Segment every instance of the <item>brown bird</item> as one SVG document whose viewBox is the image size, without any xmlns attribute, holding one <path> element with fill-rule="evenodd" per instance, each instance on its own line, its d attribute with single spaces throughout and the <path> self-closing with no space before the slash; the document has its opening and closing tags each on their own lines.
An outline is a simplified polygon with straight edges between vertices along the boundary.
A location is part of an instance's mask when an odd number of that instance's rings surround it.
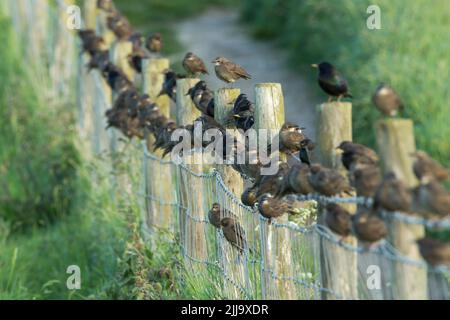
<svg viewBox="0 0 450 320">
<path fill-rule="evenodd" d="M 257 200 L 257 188 L 254 186 L 248 188 L 242 193 L 241 197 L 241 201 L 243 204 L 247 206 L 252 207 L 256 204 Z"/>
<path fill-rule="evenodd" d="M 159 33 L 155 33 L 149 35 L 146 40 L 146 47 L 149 51 L 150 53 L 154 54 L 158 54 L 161 52 L 163 45 L 162 35 Z"/>
<path fill-rule="evenodd" d="M 418 247 L 419 245 L 419 250 L 422 256 L 427 263 L 435 267 L 438 266 L 445 266 L 450 267 L 450 245 L 434 239 L 427 237 L 417 241 Z"/>
<path fill-rule="evenodd" d="M 213 226 L 217 228 L 221 228 L 220 206 L 218 203 L 214 203 L 208 214 L 208 217 L 209 221 Z"/>
<path fill-rule="evenodd" d="M 262 195 L 262 196 L 258 198 L 258 208 L 261 215 L 269 220 L 270 224 L 271 219 L 280 217 L 286 213 L 292 213 L 293 209 L 293 204 L 291 200 L 285 199 L 280 199 L 276 198 L 271 194 L 267 193 Z"/>
<path fill-rule="evenodd" d="M 223 233 L 226 239 L 232 246 L 236 248 L 242 253 L 244 252 L 247 247 L 247 242 L 245 232 L 241 226 L 238 221 L 231 217 L 226 217 L 221 220 L 221 225 Z"/>
<path fill-rule="evenodd" d="M 97 0 L 97 8 L 98 8 L 107 12 L 112 12 L 116 10 L 115 7 L 115 6 L 112 0 Z"/>
<path fill-rule="evenodd" d="M 279 135 L 279 150 L 282 152 L 292 154 L 300 152 L 303 142 L 306 138 L 306 137 L 301 130 L 305 130 L 294 123 L 286 122 L 280 130 Z"/>
<path fill-rule="evenodd" d="M 341 194 L 346 193 L 350 194 L 352 190 L 346 178 L 341 175 L 338 171 L 324 167 L 319 164 L 312 164 L 310 167 L 311 174 L 308 177 L 309 182 L 316 192 L 326 196 L 333 196 Z"/>
<path fill-rule="evenodd" d="M 108 28 L 112 31 L 119 40 L 127 40 L 132 36 L 134 32 L 132 27 L 130 23 L 127 18 L 120 14 L 115 14 L 107 17 L 107 24 Z"/>
<path fill-rule="evenodd" d="M 94 56 L 96 52 L 101 50 L 104 49 L 104 41 L 102 37 L 96 35 L 95 31 L 91 29 L 84 29 L 86 30 L 82 30 L 78 31 L 78 34 L 81 41 L 82 49 L 82 53 L 88 52 L 91 56 L 92 57 Z"/>
<path fill-rule="evenodd" d="M 411 191 L 408 188 L 401 180 L 397 179 L 395 173 L 391 172 L 386 174 L 375 194 L 374 203 L 374 208 L 377 209 L 381 207 L 389 211 L 399 211 L 407 213 L 411 211 L 412 197 Z"/>
<path fill-rule="evenodd" d="M 351 234 L 351 217 L 350 213 L 339 205 L 333 203 L 329 203 L 326 207 L 325 216 L 325 223 L 329 228 L 331 230 L 344 238 Z"/>
<path fill-rule="evenodd" d="M 98 70 L 103 71 L 110 61 L 109 60 L 109 51 L 107 50 L 99 50 L 101 51 L 96 51 L 87 65 L 88 72 L 89 72 L 94 69 Z"/>
<path fill-rule="evenodd" d="M 426 184 L 421 184 L 413 190 L 413 211 L 418 213 L 426 217 L 434 217 L 445 218 L 450 217 L 450 195 L 446 188 L 442 185 L 436 181 L 432 181 Z"/>
<path fill-rule="evenodd" d="M 308 178 L 310 173 L 310 167 L 306 164 L 300 163 L 292 166 L 284 177 L 283 180 L 283 185 L 280 192 L 280 197 L 290 192 L 299 194 L 304 195 L 310 194 L 314 192 L 314 189 L 310 183 Z"/>
<path fill-rule="evenodd" d="M 255 186 L 258 188 L 257 195 L 258 198 L 265 193 L 269 193 L 273 195 L 279 195 L 283 184 L 284 175 L 285 176 L 289 170 L 289 165 L 283 161 L 279 165 L 277 173 L 272 175 L 260 175 L 258 179 L 255 182 Z"/>
<path fill-rule="evenodd" d="M 351 186 L 355 188 L 358 197 L 359 196 L 370 198 L 374 197 L 375 194 L 382 180 L 382 177 L 380 168 L 374 165 L 356 165 L 349 173 L 349 179 Z"/>
<path fill-rule="evenodd" d="M 393 88 L 386 84 L 380 83 L 376 89 L 376 90 L 372 97 L 372 101 L 376 108 L 382 113 L 387 116 L 391 116 L 392 117 L 397 115 L 399 109 L 403 109 L 403 104 L 400 98 Z"/>
<path fill-rule="evenodd" d="M 417 178 L 423 183 L 425 183 L 431 180 L 436 180 L 441 182 L 450 180 L 450 171 L 435 160 L 430 157 L 426 152 L 422 151 L 416 151 L 413 155 L 416 159 L 413 165 L 413 170 Z"/>
<path fill-rule="evenodd" d="M 357 212 L 352 218 L 352 227 L 355 234 L 358 239 L 365 242 L 372 243 L 377 242 L 386 237 L 388 233 L 386 225 L 384 221 L 376 214 L 368 209 L 364 207 L 359 207 Z"/>
<path fill-rule="evenodd" d="M 233 83 L 241 78 L 247 80 L 252 78 L 247 72 L 247 71 L 237 64 L 232 62 L 224 57 L 218 57 L 212 62 L 215 66 L 215 72 L 217 77 L 221 80 L 227 83 Z"/>
<path fill-rule="evenodd" d="M 203 60 L 191 52 L 188 52 L 184 58 L 182 62 L 183 67 L 188 73 L 189 74 L 195 76 L 200 73 L 201 74 L 209 74 L 203 61 Z"/>
<path fill-rule="evenodd" d="M 347 170 L 351 170 L 352 166 L 357 164 L 361 164 L 376 165 L 379 161 L 379 157 L 375 151 L 361 144 L 354 143 L 349 141 L 343 141 L 337 148 L 343 151 L 341 158 L 342 163 Z"/>
</svg>

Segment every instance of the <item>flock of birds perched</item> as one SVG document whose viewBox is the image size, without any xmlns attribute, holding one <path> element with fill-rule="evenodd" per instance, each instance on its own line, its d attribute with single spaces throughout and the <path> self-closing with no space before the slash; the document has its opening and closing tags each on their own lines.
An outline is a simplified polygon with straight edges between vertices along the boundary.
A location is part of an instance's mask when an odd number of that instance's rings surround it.
<svg viewBox="0 0 450 320">
<path fill-rule="evenodd" d="M 204 131 L 215 127 L 221 132 L 224 141 L 234 141 L 233 145 L 225 144 L 224 156 L 243 154 L 248 161 L 243 164 L 232 164 L 233 168 L 244 176 L 251 178 L 254 184 L 243 192 L 241 199 L 243 204 L 252 207 L 256 206 L 260 214 L 270 221 L 283 215 L 292 213 L 295 207 L 295 195 L 317 194 L 329 197 L 344 195 L 355 195 L 373 199 L 373 205 L 358 205 L 357 212 L 353 215 L 341 205 L 330 203 L 319 208 L 323 215 L 326 226 L 343 240 L 352 234 L 370 246 L 376 244 L 387 235 L 388 230 L 382 215 L 384 211 L 419 215 L 431 219 L 441 219 L 450 217 L 450 195 L 441 182 L 450 181 L 450 171 L 421 150 L 410 155 L 415 158 L 413 170 L 420 182 L 417 187 L 409 188 L 391 172 L 383 176 L 379 166 L 379 157 L 375 151 L 363 145 L 346 141 L 335 147 L 342 152 L 341 161 L 347 172 L 347 176 L 342 175 L 339 171 L 311 162 L 310 154 L 314 151 L 315 143 L 303 133 L 303 128 L 289 122 L 284 124 L 279 133 L 279 151 L 293 156 L 297 163 L 279 162 L 278 173 L 271 175 L 260 175 L 262 166 L 256 150 L 249 150 L 247 145 L 242 145 L 233 137 L 229 137 L 225 127 L 214 121 L 214 92 L 209 89 L 205 81 L 200 81 L 187 92 L 196 107 L 202 114 L 196 121 L 202 121 Z M 82 44 L 82 50 L 92 58 L 86 67 L 99 70 L 110 87 L 117 95 L 112 108 L 106 112 L 109 127 L 118 128 L 126 137 L 144 139 L 148 133 L 155 137 L 154 149 L 163 150 L 163 156 L 169 154 L 178 143 L 171 140 L 172 133 L 177 129 L 184 129 L 193 133 L 194 125 L 179 126 L 171 119 L 163 115 L 157 106 L 148 95 L 142 95 L 122 70 L 111 62 L 103 41 L 93 30 L 81 30 L 79 34 Z M 133 51 L 129 58 L 130 65 L 138 72 L 142 72 L 142 60 L 161 53 L 163 42 L 160 34 L 151 34 L 144 42 L 141 34 L 133 30 L 130 23 L 116 8 L 111 0 L 98 0 L 97 7 L 108 13 L 107 25 L 120 41 L 132 41 Z M 244 229 L 234 214 L 214 203 L 208 215 L 209 221 L 215 227 L 223 230 L 224 237 L 241 252 L 248 249 Z M 176 83 L 178 79 L 209 73 L 204 62 L 196 55 L 189 52 L 181 62 L 188 75 L 180 75 L 170 70 L 165 70 L 165 78 L 160 95 L 167 95 L 176 102 Z M 328 61 L 313 66 L 319 69 L 318 84 L 332 98 L 352 97 L 345 79 Z M 229 125 L 245 131 L 253 127 L 255 105 L 242 93 L 236 100 L 229 116 Z M 450 245 L 427 237 L 418 241 L 420 251 L 425 260 L 432 265 L 450 265 Z M 373 95 L 374 106 L 386 116 L 395 116 L 404 105 L 397 94 L 389 85 L 381 84 Z M 251 79 L 250 74 L 240 66 L 225 58 L 219 57 L 213 61 L 217 77 L 227 83 L 233 83 L 239 79 Z"/>
</svg>

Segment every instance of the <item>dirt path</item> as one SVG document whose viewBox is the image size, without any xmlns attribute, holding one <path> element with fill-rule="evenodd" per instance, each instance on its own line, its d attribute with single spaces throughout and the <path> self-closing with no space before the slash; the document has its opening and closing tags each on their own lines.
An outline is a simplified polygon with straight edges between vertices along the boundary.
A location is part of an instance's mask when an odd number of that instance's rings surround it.
<svg viewBox="0 0 450 320">
<path fill-rule="evenodd" d="M 260 42 L 253 39 L 238 23 L 238 16 L 237 12 L 213 9 L 198 17 L 183 22 L 176 27 L 180 41 L 187 50 L 195 53 L 204 59 L 211 75 L 205 79 L 213 90 L 225 85 L 214 76 L 213 66 L 210 62 L 217 56 L 224 56 L 242 65 L 252 76 L 252 80 L 246 81 L 238 81 L 236 85 L 254 101 L 253 87 L 255 83 L 266 82 L 277 82 L 282 84 L 285 99 L 286 113 L 286 119 L 299 124 L 307 128 L 307 134 L 314 138 L 315 133 L 314 108 L 317 101 L 308 88 L 310 84 L 306 84 L 300 75 L 288 69 L 286 62 L 285 55 L 269 43 Z"/>
</svg>

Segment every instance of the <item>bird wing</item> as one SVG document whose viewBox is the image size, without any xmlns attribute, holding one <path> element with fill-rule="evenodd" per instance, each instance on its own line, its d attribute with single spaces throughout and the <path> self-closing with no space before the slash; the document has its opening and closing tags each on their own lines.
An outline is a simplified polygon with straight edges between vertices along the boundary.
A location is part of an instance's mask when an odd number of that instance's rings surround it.
<svg viewBox="0 0 450 320">
<path fill-rule="evenodd" d="M 234 63 L 228 63 L 228 67 L 229 66 L 231 71 L 235 73 L 241 77 L 247 79 L 251 79 L 251 75 L 243 68 L 239 65 Z"/>
</svg>

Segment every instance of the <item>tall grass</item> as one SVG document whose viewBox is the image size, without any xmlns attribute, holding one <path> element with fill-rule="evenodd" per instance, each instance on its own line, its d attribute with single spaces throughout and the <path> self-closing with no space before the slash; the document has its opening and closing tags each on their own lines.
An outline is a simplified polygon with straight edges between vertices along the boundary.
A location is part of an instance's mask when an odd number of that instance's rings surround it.
<svg viewBox="0 0 450 320">
<path fill-rule="evenodd" d="M 389 83 L 396 88 L 404 100 L 406 107 L 403 117 L 413 118 L 415 125 L 415 134 L 418 147 L 429 152 L 445 164 L 450 167 L 450 110 L 448 106 L 450 95 L 450 54 L 450 3 L 445 0 L 428 1 L 424 0 L 411 1 L 405 0 L 390 1 L 350 0 L 249 0 L 244 2 L 243 19 L 249 22 L 254 33 L 260 37 L 275 38 L 279 44 L 289 51 L 293 67 L 303 72 L 309 81 L 314 82 L 317 74 L 309 68 L 309 64 L 327 60 L 336 65 L 348 78 L 354 97 L 354 140 L 374 146 L 373 124 L 380 116 L 371 104 L 370 97 L 378 82 L 383 81 Z M 367 9 L 370 4 L 377 4 L 381 7 L 382 30 L 370 30 L 366 27 Z"/>
</svg>

